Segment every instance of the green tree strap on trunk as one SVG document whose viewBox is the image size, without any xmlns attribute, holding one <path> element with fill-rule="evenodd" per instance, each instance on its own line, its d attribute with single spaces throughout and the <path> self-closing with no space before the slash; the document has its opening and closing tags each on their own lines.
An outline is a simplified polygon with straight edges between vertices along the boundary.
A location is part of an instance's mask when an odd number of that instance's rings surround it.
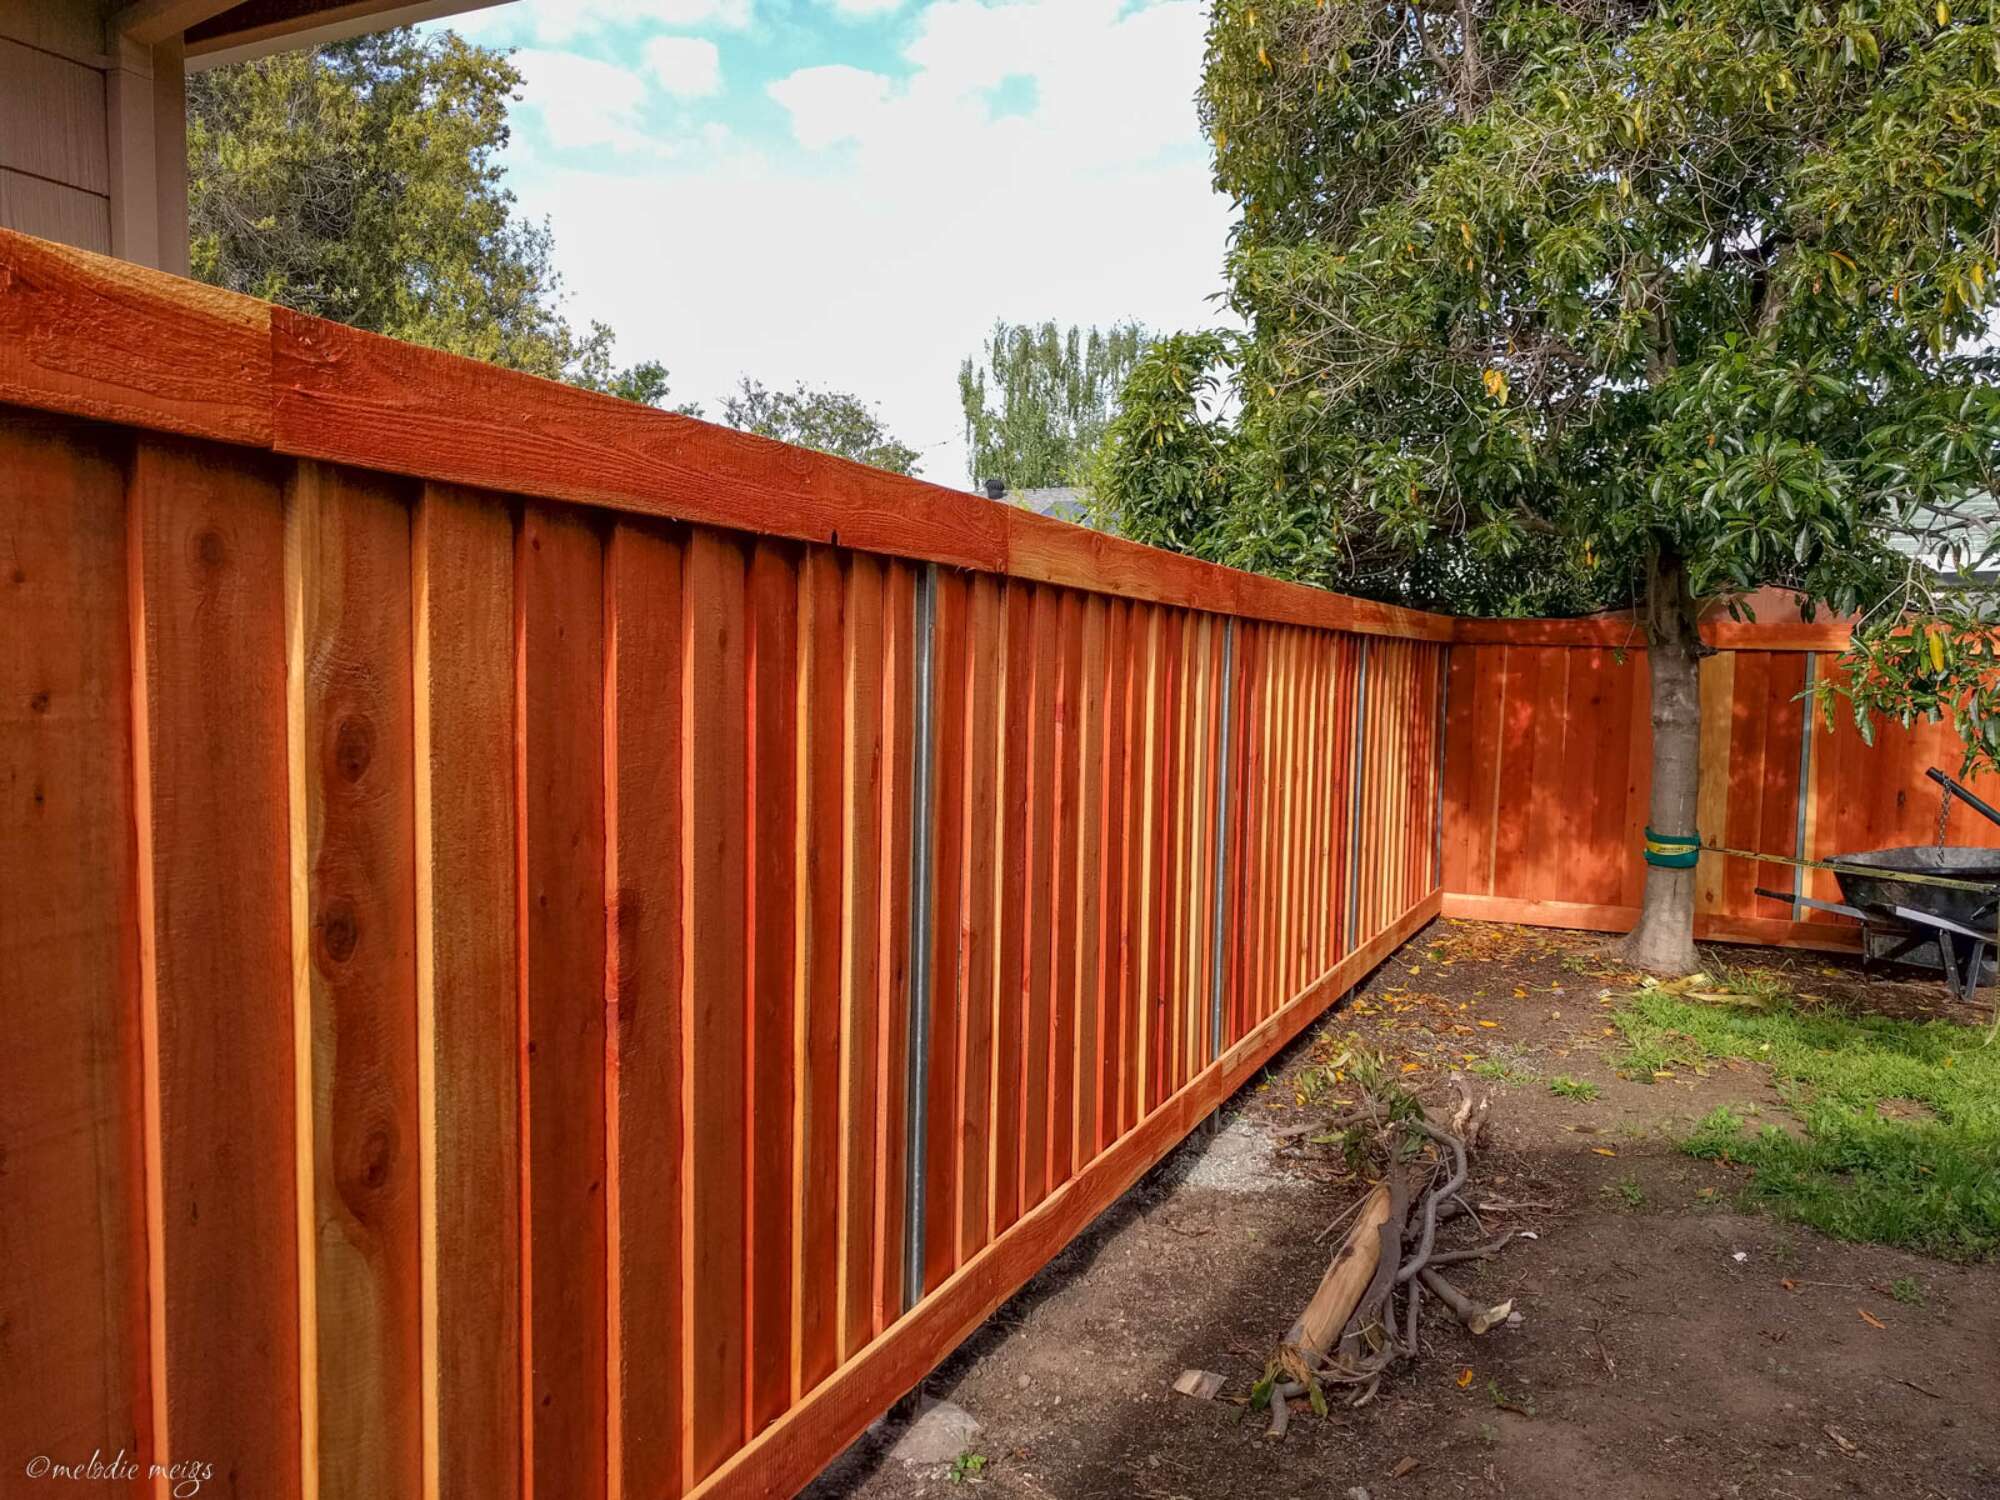
<svg viewBox="0 0 2000 1500">
<path fill-rule="evenodd" d="M 1701 845 L 1698 833 L 1686 835 L 1663 835 L 1648 827 L 1646 831 L 1645 859 L 1648 864 L 1664 869 L 1688 869 L 1696 866 L 1701 852 Z"/>
</svg>

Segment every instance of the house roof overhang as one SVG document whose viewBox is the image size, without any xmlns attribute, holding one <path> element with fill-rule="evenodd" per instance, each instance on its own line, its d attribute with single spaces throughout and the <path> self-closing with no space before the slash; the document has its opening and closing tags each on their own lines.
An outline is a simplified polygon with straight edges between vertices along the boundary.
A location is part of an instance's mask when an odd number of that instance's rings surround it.
<svg viewBox="0 0 2000 1500">
<path fill-rule="evenodd" d="M 505 0 L 246 0 L 219 4 L 212 0 L 138 0 L 128 11 L 153 13 L 155 25 L 174 25 L 184 34 L 187 67 L 197 69 L 242 61 L 284 49 L 311 45 L 489 7 Z"/>
</svg>

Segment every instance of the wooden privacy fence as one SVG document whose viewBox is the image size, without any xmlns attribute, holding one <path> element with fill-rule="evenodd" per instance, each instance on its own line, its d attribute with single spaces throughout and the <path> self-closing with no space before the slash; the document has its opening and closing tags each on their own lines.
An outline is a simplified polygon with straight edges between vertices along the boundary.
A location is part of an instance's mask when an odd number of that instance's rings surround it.
<svg viewBox="0 0 2000 1500">
<path fill-rule="evenodd" d="M 1637 921 L 1645 870 L 1641 856 L 1650 792 L 1650 705 L 1644 627 L 1625 617 L 1568 621 L 1461 621 L 1449 668 L 1444 879 L 1445 915 L 1614 931 L 1628 931 Z M 1703 628 L 1718 653 L 1704 659 L 1698 823 L 1704 842 L 1812 860 L 1936 840 L 1939 796 L 1923 772 L 1932 765 L 1957 775 L 1964 747 L 1951 724 L 1879 725 L 1874 747 L 1865 743 L 1843 703 L 1831 729 L 1799 699 L 1811 681 L 1837 671 L 1850 632 L 1843 624 L 1715 622 Z M 1839 900 L 1833 875 L 1705 855 L 1696 873 L 1698 937 L 1834 949 L 1859 948 L 1859 927 L 1843 918 L 1756 896 L 1755 888 L 1795 892 L 1802 872 L 1808 897 Z M 1952 814 L 1948 835 L 1957 844 L 2000 847 L 2000 829 L 1960 807 Z M 2000 800 L 2000 777 L 1968 783 L 1989 800 Z"/>
<path fill-rule="evenodd" d="M 0 236 L 0 1470 L 102 1456 L 213 1467 L 204 1496 L 760 1496 L 794 1491 L 1293 1035 L 1439 908 L 1442 693 L 1450 622 L 1233 574 L 875 471 L 371 337 L 18 236 Z"/>
</svg>

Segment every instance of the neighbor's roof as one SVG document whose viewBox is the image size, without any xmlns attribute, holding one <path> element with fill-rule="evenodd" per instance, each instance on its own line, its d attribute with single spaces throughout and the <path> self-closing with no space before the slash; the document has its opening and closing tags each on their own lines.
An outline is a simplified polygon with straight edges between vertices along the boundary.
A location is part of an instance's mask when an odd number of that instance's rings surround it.
<svg viewBox="0 0 2000 1500">
<path fill-rule="evenodd" d="M 1013 503 L 1042 515 L 1078 524 L 1090 524 L 1089 508 L 1081 490 L 1074 487 L 1048 487 L 1044 488 L 1029 488 L 1012 491 L 1007 498 Z"/>
<path fill-rule="evenodd" d="M 2000 576 L 2000 499 L 1982 495 L 1963 502 L 1949 519 L 1935 518 L 1926 537 L 1899 535 L 1891 537 L 1891 545 L 1903 554 L 1920 558 L 1931 571 L 1945 578 L 1964 578 L 1990 583 Z"/>
</svg>

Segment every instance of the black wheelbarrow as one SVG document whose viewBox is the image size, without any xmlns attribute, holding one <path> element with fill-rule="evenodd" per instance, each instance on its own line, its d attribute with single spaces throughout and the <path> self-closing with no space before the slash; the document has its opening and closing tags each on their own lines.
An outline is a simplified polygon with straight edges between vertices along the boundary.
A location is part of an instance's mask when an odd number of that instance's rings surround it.
<svg viewBox="0 0 2000 1500">
<path fill-rule="evenodd" d="M 1838 903 L 1758 888 L 1757 895 L 1855 919 L 1861 923 L 1864 968 L 1877 961 L 1942 971 L 1953 998 L 1970 1003 L 1980 985 L 1995 978 L 1994 946 L 2000 917 L 2000 850 L 1940 844 L 1933 846 L 1894 848 L 1835 857 L 1831 862 L 1844 900 Z M 1938 825 L 1944 830 L 1953 798 L 2000 825 L 2000 813 L 1942 772 L 1932 768 L 1927 775 L 1940 786 L 1944 800 Z M 1911 876 L 1939 878 L 1971 885 L 1937 885 Z"/>
</svg>

